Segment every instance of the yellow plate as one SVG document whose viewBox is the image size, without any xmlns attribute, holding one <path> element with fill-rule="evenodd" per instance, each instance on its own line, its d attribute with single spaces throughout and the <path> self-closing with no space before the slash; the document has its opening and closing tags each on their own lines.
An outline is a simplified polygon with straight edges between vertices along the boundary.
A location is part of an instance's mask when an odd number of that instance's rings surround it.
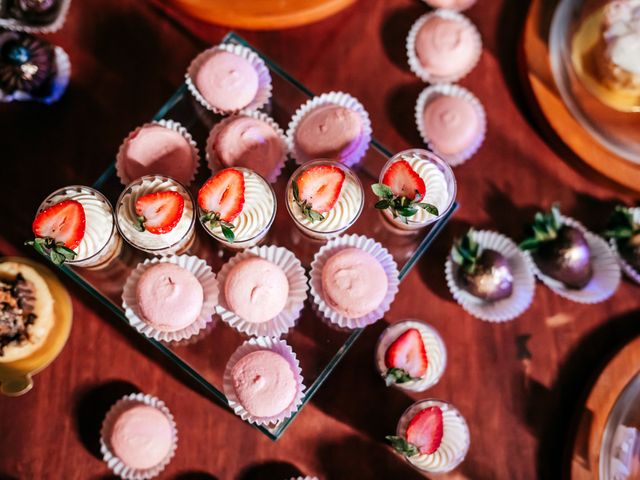
<svg viewBox="0 0 640 480">
<path fill-rule="evenodd" d="M 0 363 L 0 393 L 10 396 L 19 396 L 29 391 L 33 386 L 32 376 L 46 368 L 58 355 L 66 343 L 70 333 L 72 322 L 72 305 L 68 292 L 51 271 L 41 265 L 26 258 L 12 257 L 0 258 L 0 262 L 12 261 L 32 267 L 44 278 L 50 290 L 54 300 L 54 324 L 43 345 L 30 356 L 9 363 Z"/>
</svg>

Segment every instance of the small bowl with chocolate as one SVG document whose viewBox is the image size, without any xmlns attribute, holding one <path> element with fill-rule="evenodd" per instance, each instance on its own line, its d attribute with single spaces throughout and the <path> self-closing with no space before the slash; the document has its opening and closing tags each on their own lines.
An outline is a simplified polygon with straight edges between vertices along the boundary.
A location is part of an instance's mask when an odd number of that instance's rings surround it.
<svg viewBox="0 0 640 480">
<path fill-rule="evenodd" d="M 511 239 L 499 233 L 486 230 L 478 231 L 471 229 L 455 241 L 445 265 L 445 272 L 448 286 L 456 301 L 469 313 L 483 320 L 493 322 L 503 322 L 511 320 L 522 314 L 531 304 L 535 289 L 535 281 L 532 262 Z"/>
<path fill-rule="evenodd" d="M 533 261 L 535 275 L 546 285 L 560 296 L 576 302 L 589 304 L 602 302 L 612 296 L 620 282 L 621 272 L 616 255 L 605 240 L 589 231 L 577 221 L 561 214 L 558 206 L 554 204 L 548 212 L 538 212 L 534 218 L 534 222 L 527 227 L 528 237 L 520 243 L 520 248 L 526 252 Z"/>
<path fill-rule="evenodd" d="M 611 216 L 606 230 L 603 235 L 609 239 L 609 243 L 612 249 L 618 258 L 622 271 L 631 279 L 640 285 L 640 207 L 631 208 L 623 206 L 617 206 Z"/>
</svg>

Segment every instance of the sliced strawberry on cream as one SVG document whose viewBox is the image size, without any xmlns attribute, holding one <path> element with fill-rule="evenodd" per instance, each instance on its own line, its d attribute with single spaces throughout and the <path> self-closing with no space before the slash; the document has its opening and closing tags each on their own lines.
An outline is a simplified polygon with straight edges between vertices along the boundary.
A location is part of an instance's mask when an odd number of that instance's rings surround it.
<svg viewBox="0 0 640 480">
<path fill-rule="evenodd" d="M 404 383 L 424 377 L 426 374 L 428 366 L 428 358 L 422 336 L 418 329 L 414 328 L 410 328 L 400 335 L 388 348 L 385 354 L 385 364 L 388 370 L 385 375 L 385 381 L 389 386 L 393 383 Z"/>
<path fill-rule="evenodd" d="M 135 209 L 138 220 L 137 228 L 141 231 L 147 231 L 152 234 L 158 235 L 167 233 L 174 229 L 178 224 L 182 216 L 184 209 L 184 199 L 180 193 L 175 191 L 161 191 L 142 196 L 136 200 Z"/>
<path fill-rule="evenodd" d="M 66 260 L 72 260 L 77 256 L 73 249 L 77 249 L 85 234 L 86 223 L 85 212 L 82 204 L 74 200 L 64 200 L 41 211 L 33 221 L 32 230 L 36 237 L 33 241 L 27 242 L 28 245 L 33 245 L 35 249 L 44 255 L 48 255 L 55 264 L 61 264 Z"/>
<path fill-rule="evenodd" d="M 404 437 L 398 436 L 387 436 L 386 438 L 393 448 L 404 456 L 410 457 L 421 454 L 426 455 L 434 454 L 440 447 L 443 438 L 444 430 L 443 414 L 441 408 L 437 406 L 430 406 L 419 411 L 408 423 Z"/>
<path fill-rule="evenodd" d="M 294 199 L 301 209 L 304 214 L 312 221 L 319 221 L 324 220 L 324 214 L 330 211 L 336 203 L 340 195 L 345 178 L 345 174 L 343 170 L 336 166 L 330 165 L 316 165 L 305 170 L 293 183 L 293 191 Z"/>
<path fill-rule="evenodd" d="M 228 241 L 233 242 L 234 238 L 233 230 L 234 226 L 231 222 L 239 215 L 243 208 L 245 200 L 245 185 L 243 173 L 236 169 L 228 168 L 218 172 L 207 181 L 200 189 L 198 193 L 198 204 L 201 210 L 201 220 L 214 228 L 220 226 L 223 234 Z"/>
</svg>

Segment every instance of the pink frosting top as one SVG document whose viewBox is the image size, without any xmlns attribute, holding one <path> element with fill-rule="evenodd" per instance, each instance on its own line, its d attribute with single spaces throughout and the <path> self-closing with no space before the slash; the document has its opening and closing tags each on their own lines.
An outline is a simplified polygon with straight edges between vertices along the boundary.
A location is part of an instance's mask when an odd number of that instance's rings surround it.
<svg viewBox="0 0 640 480">
<path fill-rule="evenodd" d="M 177 265 L 169 263 L 158 263 L 148 268 L 140 277 L 136 287 L 136 300 L 144 321 L 160 331 L 177 331 L 190 325 L 199 317 L 203 304 L 204 296 L 202 286 L 196 277 L 189 271 Z"/>
<path fill-rule="evenodd" d="M 190 144 L 180 133 L 160 125 L 147 125 L 140 128 L 134 136 L 126 141 L 119 167 L 121 174 L 126 178 L 122 179 L 126 184 L 144 175 L 157 174 L 169 176 L 184 184 L 190 183 L 196 167 Z"/>
<path fill-rule="evenodd" d="M 245 107 L 255 99 L 259 85 L 258 73 L 248 60 L 238 55 L 224 51 L 214 51 L 200 66 L 193 79 L 196 87 L 200 93 L 211 106 L 227 111 L 239 110 Z"/>
<path fill-rule="evenodd" d="M 282 140 L 276 131 L 264 121 L 247 116 L 239 115 L 225 122 L 218 134 L 214 146 L 216 155 L 226 167 L 241 167 L 250 168 L 266 178 L 270 177 L 274 170 L 284 158 L 285 152 Z"/>
<path fill-rule="evenodd" d="M 160 464 L 170 452 L 173 444 L 173 433 L 171 423 L 164 413 L 153 407 L 145 405 L 137 405 L 123 412 L 115 422 L 111 433 L 110 442 L 113 452 L 123 463 L 132 468 L 139 469 L 148 469 Z"/>
<path fill-rule="evenodd" d="M 322 271 L 322 286 L 324 299 L 335 311 L 348 318 L 358 318 L 368 314 L 379 306 L 387 293 L 388 283 L 387 276 L 382 266 L 372 255 L 358 248 L 347 248 L 330 257 Z"/>
<path fill-rule="evenodd" d="M 477 0 L 425 0 L 429 5 L 435 8 L 441 8 L 459 11 L 465 10 L 475 4 Z"/>
<path fill-rule="evenodd" d="M 296 380 L 289 362 L 279 354 L 268 350 L 261 350 L 250 353 L 239 360 L 233 367 L 231 373 L 236 394 L 243 407 L 252 415 L 256 417 L 269 417 L 278 415 L 288 408 L 294 400 L 297 390 Z"/>
<path fill-rule="evenodd" d="M 462 152 L 473 144 L 481 133 L 481 122 L 475 109 L 469 101 L 463 98 L 455 96 L 441 95 L 430 101 L 426 104 L 423 116 L 424 127 L 427 135 L 438 151 L 443 154 L 454 154 Z"/>
<path fill-rule="evenodd" d="M 443 18 L 435 14 L 426 21 L 417 34 L 415 44 L 416 54 L 423 67 L 433 75 L 445 77 L 458 75 L 464 72 L 472 66 L 476 59 L 478 45 L 474 37 L 474 32 L 472 27 L 459 20 Z"/>
<path fill-rule="evenodd" d="M 280 267 L 269 261 L 259 257 L 251 257 L 241 261 L 230 269 L 227 275 L 225 283 L 225 299 L 230 309 L 243 319 L 252 323 L 261 323 L 276 317 L 285 307 L 287 302 L 289 290 L 288 280 L 284 272 Z"/>
<path fill-rule="evenodd" d="M 317 107 L 308 112 L 300 121 L 294 133 L 294 139 L 296 147 L 307 159 L 312 160 L 321 158 L 325 159 L 340 160 L 349 156 L 358 146 L 362 138 L 362 120 L 359 114 L 347 108 L 333 104 L 326 104 Z"/>
</svg>

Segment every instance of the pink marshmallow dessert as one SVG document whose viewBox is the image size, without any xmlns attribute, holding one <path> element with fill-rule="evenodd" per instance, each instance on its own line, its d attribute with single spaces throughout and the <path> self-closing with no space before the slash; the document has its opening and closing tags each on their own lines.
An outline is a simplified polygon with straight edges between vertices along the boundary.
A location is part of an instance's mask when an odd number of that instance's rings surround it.
<svg viewBox="0 0 640 480">
<path fill-rule="evenodd" d="M 315 309 L 321 314 L 326 321 L 343 329 L 351 329 L 362 328 L 373 323 L 383 317 L 388 310 L 398 290 L 398 274 L 397 265 L 387 250 L 377 242 L 364 236 L 348 235 L 335 238 L 330 241 L 317 252 L 311 265 L 310 280 L 311 293 Z"/>
<path fill-rule="evenodd" d="M 478 0 L 425 0 L 423 1 L 433 8 L 440 9 L 447 9 L 451 10 L 460 11 L 466 10 L 472 7 Z"/>
<path fill-rule="evenodd" d="M 301 404 L 305 387 L 296 355 L 286 342 L 268 337 L 256 337 L 241 345 L 230 358 L 225 369 L 223 380 L 224 393 L 232 410 L 244 420 L 260 425 L 270 425 L 279 422 L 292 415 Z"/>
<path fill-rule="evenodd" d="M 272 118 L 262 112 L 254 111 L 247 111 L 227 118 L 216 124 L 210 133 L 207 141 L 206 154 L 210 169 L 214 172 L 224 167 L 243 167 L 253 170 L 272 183 L 276 181 L 286 161 L 288 149 L 284 132 Z"/>
<path fill-rule="evenodd" d="M 451 166 L 456 166 L 460 165 L 473 156 L 483 143 L 487 128 L 486 113 L 480 101 L 468 90 L 457 85 L 449 84 L 439 84 L 425 88 L 416 102 L 415 113 L 416 125 L 424 142 L 428 145 L 433 152 L 444 160 Z"/>
<path fill-rule="evenodd" d="M 338 92 L 329 92 L 313 98 L 298 108 L 290 121 L 287 132 L 288 147 L 296 162 L 300 164 L 319 159 L 336 161 L 351 166 L 359 162 L 365 154 L 371 139 L 371 123 L 367 112 L 359 101 L 346 93 Z"/>
<path fill-rule="evenodd" d="M 265 105 L 270 99 L 272 87 L 270 73 L 264 62 L 257 54 L 247 47 L 230 43 L 216 46 L 201 53 L 194 59 L 188 69 L 186 76 L 187 87 L 199 103 L 207 109 L 215 113 L 224 114 L 236 113 L 242 110 L 256 110 Z"/>
<path fill-rule="evenodd" d="M 123 295 L 123 306 L 127 319 L 137 330 L 154 339 L 165 341 L 179 341 L 195 335 L 207 326 L 216 310 L 218 302 L 218 283 L 210 267 L 202 260 L 192 256 L 183 255 L 149 259 L 139 265 L 130 275 L 125 284 Z"/>
<path fill-rule="evenodd" d="M 423 81 L 433 83 L 454 82 L 464 77 L 475 67 L 479 60 L 482 52 L 482 43 L 480 35 L 474 24 L 463 15 L 452 10 L 441 9 L 426 14 L 419 18 L 412 27 L 408 35 L 406 43 L 410 69 Z"/>
<path fill-rule="evenodd" d="M 161 473 L 174 455 L 177 447 L 177 429 L 172 415 L 164 403 L 155 397 L 139 393 L 125 396 L 113 405 L 105 417 L 101 431 L 101 452 L 104 460 L 114 473 L 121 478 L 130 480 L 149 479 L 156 477 Z"/>
<path fill-rule="evenodd" d="M 251 336 L 267 336 L 276 338 L 284 334 L 296 324 L 306 299 L 308 286 L 304 269 L 298 259 L 288 250 L 282 247 L 268 246 L 252 248 L 236 255 L 221 268 L 218 277 L 221 287 L 221 292 L 219 313 L 223 321 L 241 333 Z"/>
<path fill-rule="evenodd" d="M 187 186 L 192 182 L 198 169 L 199 159 L 199 154 L 196 144 L 187 130 L 178 123 L 171 120 L 162 120 L 145 124 L 131 132 L 120 146 L 116 159 L 116 171 L 123 184 L 127 185 L 137 178 L 153 174 L 168 176 Z"/>
</svg>

